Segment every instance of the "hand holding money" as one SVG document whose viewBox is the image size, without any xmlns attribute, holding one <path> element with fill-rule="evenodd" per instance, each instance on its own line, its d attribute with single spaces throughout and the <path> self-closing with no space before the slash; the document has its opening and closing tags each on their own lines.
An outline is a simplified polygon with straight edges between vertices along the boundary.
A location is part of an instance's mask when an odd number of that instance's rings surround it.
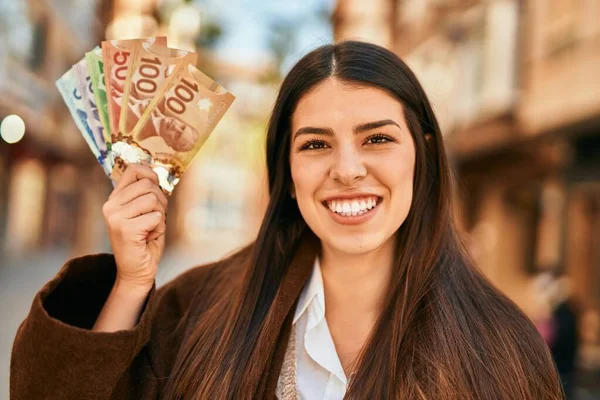
<svg viewBox="0 0 600 400">
<path fill-rule="evenodd" d="M 135 164 L 127 167 L 123 175 L 106 202 L 103 207 L 104 218 L 108 227 L 109 235 L 117 266 L 117 282 L 148 288 L 152 287 L 157 271 L 157 267 L 163 253 L 165 241 L 167 198 L 158 184 L 158 178 L 154 171 L 147 166 Z"/>
</svg>

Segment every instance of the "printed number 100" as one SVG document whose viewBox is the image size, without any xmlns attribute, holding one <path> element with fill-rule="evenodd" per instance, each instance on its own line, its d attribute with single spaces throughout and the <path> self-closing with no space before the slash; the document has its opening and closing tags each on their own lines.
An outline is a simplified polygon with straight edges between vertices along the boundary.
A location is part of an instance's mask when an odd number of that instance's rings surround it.
<svg viewBox="0 0 600 400">
<path fill-rule="evenodd" d="M 177 85 L 174 90 L 174 96 L 168 98 L 166 102 L 166 107 L 174 113 L 177 114 L 183 114 L 186 109 L 186 103 L 191 102 L 194 98 L 194 92 L 198 94 L 198 85 L 194 83 L 189 82 L 187 79 L 183 78 L 180 84 Z"/>
<path fill-rule="evenodd" d="M 144 57 L 140 60 L 144 63 L 141 63 L 138 71 L 142 78 L 138 80 L 135 84 L 137 90 L 143 93 L 150 94 L 154 93 L 157 89 L 157 83 L 155 80 L 160 74 L 159 66 L 161 66 L 161 62 L 158 57 L 152 58 L 148 58 Z"/>
</svg>

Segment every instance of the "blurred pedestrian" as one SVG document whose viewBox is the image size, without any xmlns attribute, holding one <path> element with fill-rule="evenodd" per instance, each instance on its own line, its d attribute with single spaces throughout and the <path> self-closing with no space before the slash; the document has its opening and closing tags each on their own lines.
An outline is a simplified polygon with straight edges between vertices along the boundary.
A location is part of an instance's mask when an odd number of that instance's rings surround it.
<svg viewBox="0 0 600 400">
<path fill-rule="evenodd" d="M 578 323 L 578 308 L 571 294 L 571 280 L 563 274 L 543 273 L 538 280 L 538 285 L 540 293 L 546 304 L 548 312 L 547 317 L 540 320 L 537 325 L 540 332 L 549 346 L 559 374 L 567 399 L 572 399 L 576 376 L 577 358 L 579 346 Z"/>
</svg>

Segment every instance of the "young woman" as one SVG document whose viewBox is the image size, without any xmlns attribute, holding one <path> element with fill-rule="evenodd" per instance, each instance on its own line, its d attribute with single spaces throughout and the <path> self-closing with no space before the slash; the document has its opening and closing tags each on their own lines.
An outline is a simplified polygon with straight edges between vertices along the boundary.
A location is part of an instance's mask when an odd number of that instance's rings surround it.
<svg viewBox="0 0 600 400">
<path fill-rule="evenodd" d="M 30 313 L 17 333 L 11 364 L 11 394 L 13 399 L 151 399 L 476 399 L 562 399 L 562 390 L 548 350 L 532 323 L 516 306 L 486 281 L 467 256 L 454 227 L 451 212 L 452 179 L 439 126 L 424 91 L 409 68 L 390 51 L 371 44 L 350 41 L 320 47 L 300 60 L 283 82 L 268 128 L 267 153 L 270 200 L 258 237 L 251 245 L 216 263 L 194 268 L 156 291 L 154 279 L 164 244 L 166 200 L 151 169 L 131 165 L 103 207 L 114 253 L 73 258 L 36 296 Z"/>
</svg>

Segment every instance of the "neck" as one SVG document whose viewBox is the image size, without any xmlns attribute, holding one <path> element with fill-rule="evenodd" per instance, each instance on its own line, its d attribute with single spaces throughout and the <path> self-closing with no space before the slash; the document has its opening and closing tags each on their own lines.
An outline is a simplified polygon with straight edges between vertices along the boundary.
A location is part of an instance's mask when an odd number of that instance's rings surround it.
<svg viewBox="0 0 600 400">
<path fill-rule="evenodd" d="M 384 301 L 390 281 L 393 258 L 393 243 L 394 239 L 390 239 L 386 244 L 371 252 L 358 255 L 354 254 L 341 253 L 323 245 L 320 260 L 324 286 L 326 319 L 339 357 L 346 376 L 350 376 L 357 366 L 358 356 L 370 336 L 382 310 Z"/>
<path fill-rule="evenodd" d="M 381 312 L 390 281 L 393 258 L 394 241 L 392 237 L 382 246 L 370 252 L 357 255 L 340 252 L 323 245 L 320 260 L 325 294 L 327 315 L 335 315 L 342 318 L 346 315 L 354 320 L 358 318 L 369 321 L 374 324 Z"/>
</svg>

